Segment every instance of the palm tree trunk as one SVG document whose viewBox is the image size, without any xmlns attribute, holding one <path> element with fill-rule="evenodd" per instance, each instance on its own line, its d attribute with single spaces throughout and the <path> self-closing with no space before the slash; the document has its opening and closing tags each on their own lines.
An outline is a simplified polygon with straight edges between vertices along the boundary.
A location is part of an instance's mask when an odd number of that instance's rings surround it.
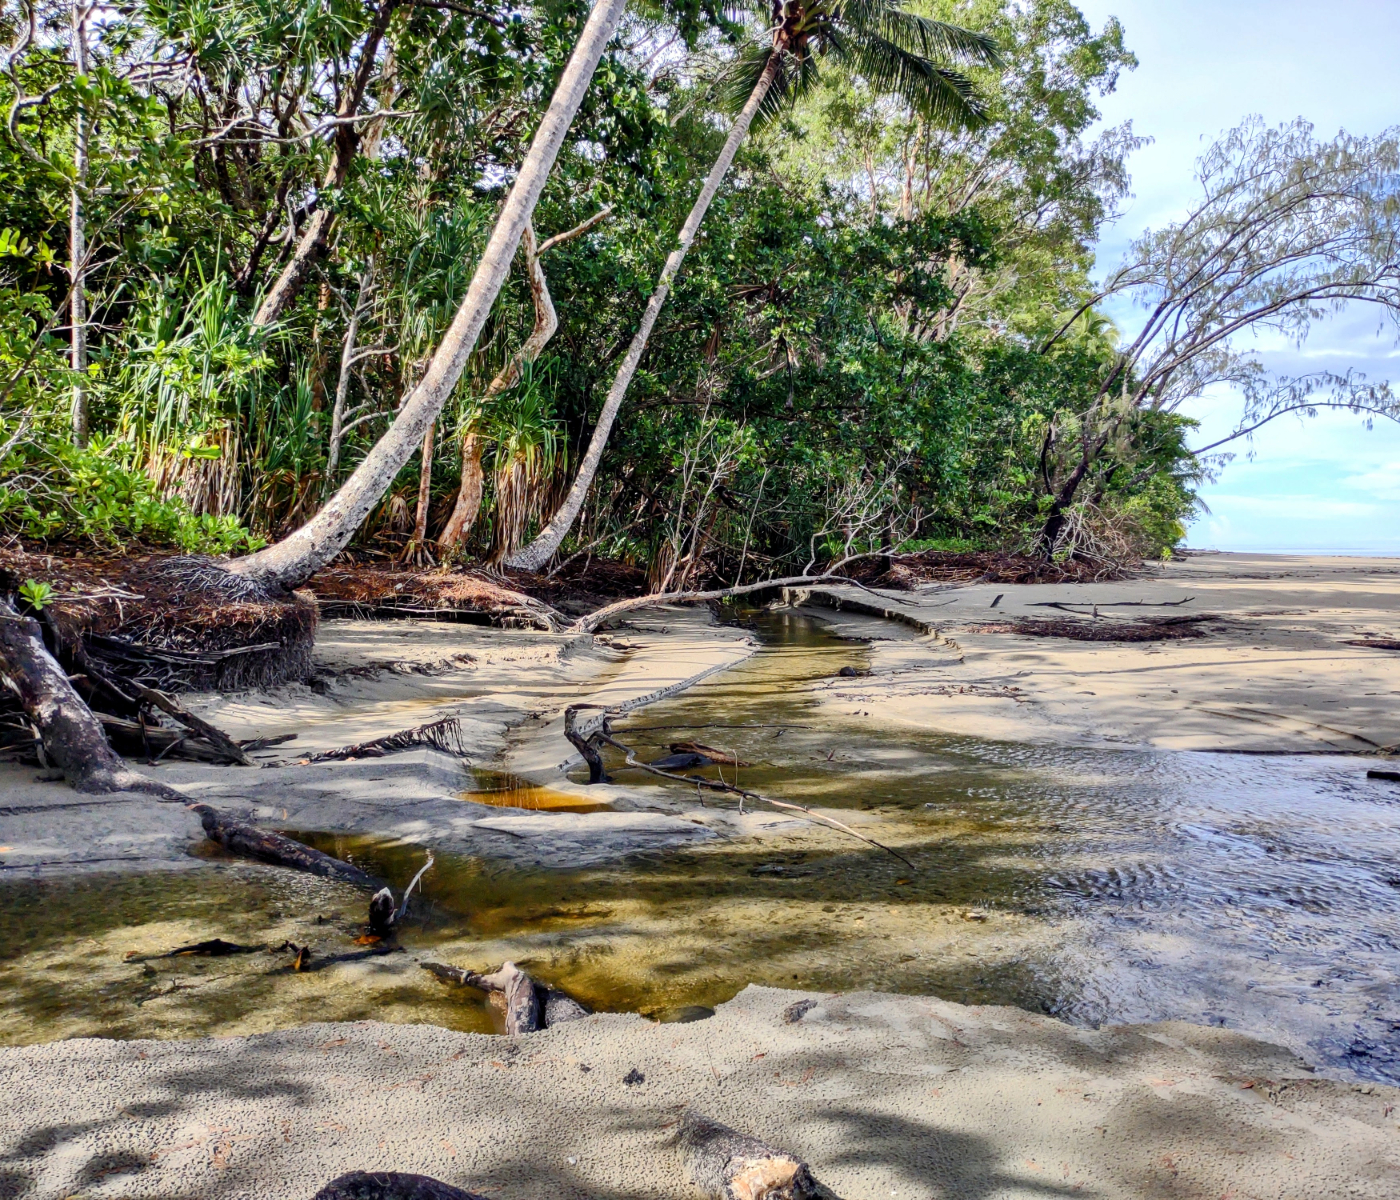
<svg viewBox="0 0 1400 1200">
<path fill-rule="evenodd" d="M 427 527 L 430 505 L 432 464 L 434 449 L 435 423 L 430 423 L 424 437 L 421 454 L 420 482 L 413 535 L 404 555 L 405 562 L 423 566 L 433 565 L 433 557 L 427 546 Z"/>
<path fill-rule="evenodd" d="M 529 546 L 506 560 L 508 566 L 537 571 L 555 554 L 578 515 L 599 466 L 613 424 L 649 340 L 654 324 L 708 209 L 776 75 L 780 60 L 776 50 L 750 93 L 680 232 L 677 245 L 666 261 L 633 340 L 613 382 L 573 484 L 562 505 Z"/>
<path fill-rule="evenodd" d="M 72 439 L 77 447 L 86 447 L 89 439 L 89 405 L 85 381 L 88 363 L 87 344 L 87 300 L 83 275 L 87 257 L 85 216 L 80 188 L 87 180 L 89 130 L 86 116 L 80 103 L 77 111 L 73 157 L 75 184 L 71 191 L 70 220 L 70 315 L 71 319 L 70 364 L 75 378 L 71 399 Z M 72 25 L 72 43 L 75 71 L 80 77 L 88 74 L 87 36 L 86 25 L 91 10 L 82 7 L 82 0 L 73 0 L 71 11 Z"/>
<path fill-rule="evenodd" d="M 419 445 L 427 428 L 437 417 L 459 379 L 508 272 L 510 264 L 574 116 L 586 92 L 593 73 L 626 7 L 626 0 L 597 0 L 503 207 L 462 304 L 418 385 L 409 394 L 390 428 L 357 467 L 348 480 L 311 521 L 281 542 L 231 563 L 231 571 L 289 587 L 298 586 L 341 551 Z"/>
<path fill-rule="evenodd" d="M 473 527 L 480 511 L 484 480 L 482 465 L 482 439 L 477 432 L 468 432 L 461 439 L 461 470 L 459 492 L 453 511 L 439 538 L 439 549 L 449 553 L 463 543 Z"/>
</svg>

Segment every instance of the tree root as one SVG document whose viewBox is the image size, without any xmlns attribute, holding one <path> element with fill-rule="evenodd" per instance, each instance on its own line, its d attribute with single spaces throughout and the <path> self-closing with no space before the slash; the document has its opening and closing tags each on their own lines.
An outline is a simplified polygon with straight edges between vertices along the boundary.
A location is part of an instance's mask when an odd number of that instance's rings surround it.
<svg viewBox="0 0 1400 1200">
<path fill-rule="evenodd" d="M 534 1032 L 590 1015 L 591 1010 L 563 991 L 538 983 L 511 962 L 506 962 L 495 972 L 485 975 L 445 964 L 430 962 L 419 965 L 442 980 L 477 988 L 501 999 L 504 1009 L 506 1034 L 513 1035 Z"/>
</svg>

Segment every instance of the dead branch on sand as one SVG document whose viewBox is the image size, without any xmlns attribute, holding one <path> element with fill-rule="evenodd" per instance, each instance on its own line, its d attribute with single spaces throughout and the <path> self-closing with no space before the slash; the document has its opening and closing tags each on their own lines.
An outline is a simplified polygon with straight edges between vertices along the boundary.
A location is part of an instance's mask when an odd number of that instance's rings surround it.
<svg viewBox="0 0 1400 1200">
<path fill-rule="evenodd" d="M 725 781 L 680 775 L 653 764 L 645 763 L 637 759 L 633 750 L 615 738 L 611 726 L 612 710 L 603 709 L 599 727 L 585 734 L 578 726 L 577 712 L 601 706 L 582 704 L 565 709 L 565 735 L 584 757 L 590 768 L 589 783 L 608 782 L 597 747 L 599 743 L 610 745 L 624 753 L 626 765 L 660 777 L 710 791 L 734 795 L 739 798 L 739 810 L 742 815 L 745 801 L 764 804 L 781 810 L 801 813 L 807 819 L 829 826 L 890 854 L 916 871 L 914 864 L 899 852 L 858 832 L 839 820 L 796 803 L 773 799 Z"/>
<path fill-rule="evenodd" d="M 538 983 L 509 960 L 493 973 L 483 974 L 437 962 L 420 963 L 423 968 L 443 980 L 483 990 L 500 1001 L 504 1013 L 506 1033 L 512 1035 L 533 1032 L 590 1015 L 591 1010 L 561 990 Z"/>
<path fill-rule="evenodd" d="M 447 717 L 413 728 L 399 731 L 369 741 L 308 756 L 304 761 L 310 763 L 377 757 L 418 746 L 426 746 L 463 758 L 467 757 L 465 740 L 458 718 Z"/>
<path fill-rule="evenodd" d="M 709 1200 L 836 1200 L 830 1190 L 817 1182 L 804 1162 L 795 1156 L 705 1117 L 692 1106 L 683 1113 L 675 1139 L 687 1155 L 690 1179 Z"/>
</svg>

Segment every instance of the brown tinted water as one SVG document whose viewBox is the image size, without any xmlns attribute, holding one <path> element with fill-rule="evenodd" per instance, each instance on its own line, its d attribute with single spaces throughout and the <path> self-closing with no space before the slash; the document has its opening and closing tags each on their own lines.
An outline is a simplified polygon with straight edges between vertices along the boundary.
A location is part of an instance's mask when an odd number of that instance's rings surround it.
<svg viewBox="0 0 1400 1200">
<path fill-rule="evenodd" d="M 962 1002 L 1014 1004 L 1088 1024 L 1181 1019 L 1236 1027 L 1291 1046 L 1315 1062 L 1368 1077 L 1400 1083 L 1400 787 L 1365 779 L 1365 760 L 1046 748 L 880 728 L 877 714 L 820 715 L 814 702 L 841 666 L 862 667 L 866 651 L 799 613 L 758 616 L 765 647 L 749 661 L 617 726 L 625 741 L 661 755 L 671 741 L 696 740 L 736 752 L 743 784 L 776 797 L 825 806 L 906 854 L 916 869 L 836 832 L 796 822 L 761 838 L 638 856 L 585 871 L 526 871 L 477 860 L 439 859 L 424 888 L 430 907 L 403 939 L 413 953 L 481 968 L 511 958 L 600 1008 L 661 1014 L 724 1000 L 750 982 L 827 990 L 866 988 L 931 993 Z M 11 888 L 1 900 L 0 1039 L 15 1043 L 83 1033 L 113 1036 L 192 1036 L 370 1016 L 487 1030 L 491 1019 L 472 992 L 440 985 L 401 954 L 301 975 L 285 973 L 289 951 L 214 959 L 123 960 L 215 935 L 235 942 L 310 942 L 322 953 L 351 951 L 363 898 L 335 884 L 229 863 L 211 871 Z M 401 843 L 322 836 L 308 838 L 403 885 L 422 861 L 422 850 Z"/>
</svg>

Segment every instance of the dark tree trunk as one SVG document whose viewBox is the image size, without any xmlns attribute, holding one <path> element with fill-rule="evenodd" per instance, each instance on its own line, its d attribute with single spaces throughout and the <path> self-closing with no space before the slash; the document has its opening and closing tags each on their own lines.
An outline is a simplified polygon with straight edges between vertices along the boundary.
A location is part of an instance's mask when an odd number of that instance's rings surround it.
<svg viewBox="0 0 1400 1200">
<path fill-rule="evenodd" d="M 63 669 L 45 647 L 38 622 L 20 614 L 8 600 L 0 599 L 0 670 L 18 696 L 26 714 L 38 732 L 44 754 L 78 792 L 99 794 L 126 791 L 145 793 L 164 800 L 188 803 L 186 795 L 130 769 L 109 744 L 100 722 L 76 692 Z"/>
<path fill-rule="evenodd" d="M 426 1176 L 394 1172 L 366 1172 L 356 1171 L 337 1177 L 315 1194 L 314 1200 L 486 1200 L 478 1194 L 463 1190 Z"/>
<path fill-rule="evenodd" d="M 235 854 L 276 865 L 284 866 L 371 889 L 380 889 L 382 881 L 351 865 L 277 833 L 265 830 L 238 820 L 205 804 L 191 804 L 191 809 L 199 814 L 207 837 Z"/>
</svg>

